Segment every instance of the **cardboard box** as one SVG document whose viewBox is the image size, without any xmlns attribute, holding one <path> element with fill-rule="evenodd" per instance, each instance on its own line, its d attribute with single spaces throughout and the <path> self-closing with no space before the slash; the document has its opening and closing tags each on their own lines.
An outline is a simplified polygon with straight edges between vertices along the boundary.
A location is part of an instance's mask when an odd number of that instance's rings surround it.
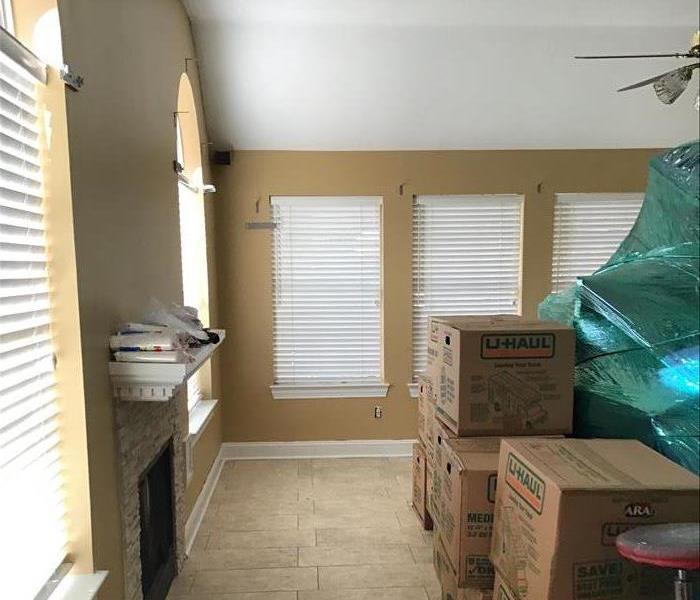
<svg viewBox="0 0 700 600">
<path fill-rule="evenodd" d="M 493 592 L 493 600 L 518 600 L 518 599 L 514 592 L 510 587 L 505 579 L 496 570 Z"/>
<path fill-rule="evenodd" d="M 417 381 L 417 387 L 418 397 L 421 396 L 434 405 L 436 401 L 436 396 L 433 387 L 433 383 L 432 379 L 425 374 L 423 374 L 418 376 Z"/>
<path fill-rule="evenodd" d="M 697 477 L 639 442 L 630 440 L 582 440 L 576 439 L 540 440 L 511 438 L 503 441 L 501 446 L 491 560 L 520 600 L 658 600 L 667 598 L 672 588 L 672 571 L 638 567 L 620 557 L 615 549 L 615 539 L 618 534 L 634 527 L 657 523 L 680 522 L 697 522 L 700 517 L 699 481 Z"/>
<path fill-rule="evenodd" d="M 447 450 L 447 443 L 450 442 L 454 445 L 459 445 L 468 451 L 471 448 L 483 446 L 484 443 L 491 444 L 495 447 L 497 453 L 501 438 L 497 437 L 471 438 L 460 438 L 453 432 L 440 420 L 437 414 L 434 422 L 435 458 L 435 465 L 436 473 L 440 464 L 444 464 L 444 454 Z M 442 487 L 446 484 L 447 480 L 438 473 L 433 479 L 431 488 L 430 501 L 431 514 L 437 525 L 439 521 L 438 515 L 442 509 L 441 505 Z M 479 440 L 493 440 L 484 442 Z"/>
<path fill-rule="evenodd" d="M 572 328 L 552 321 L 526 320 L 519 316 L 472 317 L 436 318 L 430 321 L 440 339 L 438 356 L 431 368 L 434 381 L 438 381 L 437 408 L 440 418 L 459 436 L 491 435 L 530 435 L 570 433 L 572 427 L 574 358 L 575 336 Z"/>
<path fill-rule="evenodd" d="M 500 448 L 501 438 L 479 438 L 453 438 L 445 442 L 440 462 L 436 467 L 435 479 L 440 478 L 439 495 L 433 500 L 438 506 L 438 535 L 447 553 L 447 558 L 456 572 L 457 586 L 492 590 L 494 575 L 493 567 L 489 559 Z"/>
<path fill-rule="evenodd" d="M 442 600 L 493 600 L 492 589 L 460 588 L 457 584 L 457 578 L 454 570 L 448 561 L 444 547 L 438 537 L 434 537 L 433 562 L 437 577 L 441 585 L 442 592 L 441 597 Z"/>
<path fill-rule="evenodd" d="M 440 348 L 442 336 L 442 321 L 448 317 L 433 316 L 428 319 L 427 352 L 427 359 L 426 368 L 423 376 L 429 384 L 428 392 L 433 402 L 436 402 L 440 392 L 439 388 L 440 384 Z"/>
<path fill-rule="evenodd" d="M 419 383 L 419 392 L 417 401 L 418 411 L 418 438 L 424 444 L 428 461 L 435 462 L 435 405 L 429 398 L 427 394 L 427 386 L 424 380 Z"/>
<path fill-rule="evenodd" d="M 431 517 L 431 528 L 435 530 L 435 520 L 433 516 L 433 483 L 435 467 L 431 461 L 426 459 L 426 510 Z"/>
<path fill-rule="evenodd" d="M 437 472 L 441 463 L 444 459 L 443 455 L 447 450 L 447 441 L 457 437 L 436 417 L 434 421 L 434 455 L 435 457 L 433 465 L 436 472 L 432 479 L 432 483 L 429 494 L 429 508 L 436 527 L 440 521 L 440 513 L 442 509 L 441 502 L 441 498 L 443 494 L 442 487 L 446 483 L 446 479 Z"/>
<path fill-rule="evenodd" d="M 425 449 L 420 442 L 413 444 L 413 483 L 412 504 L 425 530 L 433 530 L 433 521 L 427 509 L 427 498 L 426 494 L 427 476 L 427 465 Z"/>
</svg>

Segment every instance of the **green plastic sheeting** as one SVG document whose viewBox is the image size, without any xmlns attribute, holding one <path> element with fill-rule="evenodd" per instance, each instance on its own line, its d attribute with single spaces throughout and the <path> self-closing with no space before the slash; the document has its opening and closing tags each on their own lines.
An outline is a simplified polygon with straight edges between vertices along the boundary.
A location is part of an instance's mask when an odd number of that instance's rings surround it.
<svg viewBox="0 0 700 600">
<path fill-rule="evenodd" d="M 539 307 L 540 316 L 573 325 L 577 333 L 574 434 L 579 437 L 637 438 L 695 473 L 700 473 L 700 145 L 697 140 L 666 152 L 650 160 L 647 192 L 638 218 L 630 233 L 607 263 L 592 275 L 580 277 L 574 286 L 560 294 L 551 294 Z"/>
</svg>

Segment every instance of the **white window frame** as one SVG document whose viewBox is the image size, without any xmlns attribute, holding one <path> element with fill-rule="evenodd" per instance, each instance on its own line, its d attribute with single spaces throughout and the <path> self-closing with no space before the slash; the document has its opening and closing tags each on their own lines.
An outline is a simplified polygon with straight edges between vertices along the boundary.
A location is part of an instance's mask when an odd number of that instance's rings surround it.
<svg viewBox="0 0 700 600">
<path fill-rule="evenodd" d="M 379 325 L 378 342 L 380 355 L 378 368 L 379 372 L 377 378 L 338 380 L 326 380 L 310 378 L 297 381 L 278 381 L 276 363 L 278 356 L 275 346 L 277 339 L 276 331 L 278 306 L 274 294 L 276 294 L 277 261 L 280 260 L 277 235 L 274 231 L 272 243 L 273 278 L 273 353 L 273 370 L 275 381 L 270 387 L 274 399 L 356 398 L 386 397 L 390 385 L 382 381 L 382 362 L 383 342 L 381 329 L 382 317 L 382 259 L 381 246 L 382 224 L 382 198 L 378 196 L 274 196 L 270 198 L 271 209 L 276 225 L 280 218 L 278 211 L 280 206 L 287 207 L 295 205 L 306 208 L 310 206 L 321 208 L 325 206 L 349 206 L 354 202 L 371 206 L 375 204 L 378 209 L 379 278 L 378 313 Z"/>
<path fill-rule="evenodd" d="M 588 272 L 577 273 L 577 277 L 590 275 L 609 260 L 631 229 L 635 222 L 644 199 L 644 192 L 637 193 L 559 193 L 555 195 L 553 222 L 553 233 L 551 275 L 551 292 L 560 293 L 574 284 L 576 278 L 560 274 L 562 270 L 571 270 L 576 268 L 575 263 L 586 264 L 580 268 Z M 579 255 L 575 257 L 572 251 L 568 256 L 563 256 L 565 246 L 575 244 L 575 237 L 584 238 L 585 245 L 581 246 Z M 584 224 L 590 224 L 599 229 L 608 229 L 600 232 L 599 239 L 595 239 L 595 233 L 580 228 Z M 594 246 L 602 247 L 597 256 L 585 255 Z M 567 207 L 580 206 L 581 213 L 574 215 L 575 209 L 567 211 Z M 579 228 L 576 232 L 571 231 L 574 226 Z M 615 222 L 616 212 L 619 221 Z M 569 231 L 563 231 L 564 226 Z"/>
<path fill-rule="evenodd" d="M 0 0 L 0 26 L 10 33 L 14 35 L 14 20 L 13 11 L 12 0 Z"/>
<path fill-rule="evenodd" d="M 458 265 L 450 266 L 447 253 L 450 249 L 436 250 L 439 246 L 426 250 L 426 244 L 436 245 L 438 239 L 449 241 L 449 224 L 440 221 L 439 213 L 441 209 L 454 212 L 472 205 L 475 210 L 474 218 L 479 218 L 478 211 L 483 208 L 485 219 L 490 214 L 495 215 L 492 227 L 497 225 L 493 203 L 505 202 L 503 215 L 517 211 L 517 237 L 514 241 L 517 245 L 517 269 L 513 306 L 499 306 L 498 313 L 521 314 L 522 296 L 522 253 L 524 196 L 520 194 L 505 194 L 485 195 L 463 194 L 459 195 L 421 195 L 414 197 L 412 219 L 413 226 L 412 287 L 412 365 L 413 381 L 408 384 L 411 396 L 415 397 L 417 393 L 416 379 L 420 371 L 419 366 L 424 362 L 419 354 L 425 351 L 428 315 L 449 316 L 459 314 L 487 314 L 494 311 L 480 311 L 469 307 L 470 301 L 463 296 L 466 288 L 462 288 L 454 295 L 463 297 L 459 300 L 451 301 L 448 290 L 439 282 L 439 275 L 425 273 L 431 268 L 425 253 L 435 254 L 447 262 L 438 267 L 446 272 L 445 279 L 460 278 Z M 433 303 L 446 305 L 433 309 L 426 305 L 431 302 L 425 299 L 426 288 L 433 285 L 436 297 Z M 454 252 L 463 252 L 469 249 L 469 240 L 455 240 Z M 480 274 L 476 272 L 472 275 L 477 286 Z M 500 302 L 483 302 L 485 308 Z M 489 250 L 473 249 L 481 255 Z M 493 254 L 496 258 L 502 254 L 494 250 Z M 464 286 L 468 285 L 467 279 L 461 279 Z M 435 216 L 431 225 L 431 210 Z M 513 225 L 509 224 L 508 229 L 513 231 Z M 440 231 L 445 231 L 443 238 Z M 462 218 L 467 219 L 466 213 Z M 505 244 L 512 245 L 512 241 Z"/>
</svg>

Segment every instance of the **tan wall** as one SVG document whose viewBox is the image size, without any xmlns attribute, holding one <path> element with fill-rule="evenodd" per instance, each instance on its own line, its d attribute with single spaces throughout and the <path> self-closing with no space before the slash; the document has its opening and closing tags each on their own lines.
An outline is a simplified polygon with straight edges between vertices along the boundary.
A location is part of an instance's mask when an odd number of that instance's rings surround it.
<svg viewBox="0 0 700 600">
<path fill-rule="evenodd" d="M 180 266 L 177 186 L 171 163 L 175 156 L 175 134 L 173 114 L 176 109 L 178 84 L 187 57 L 195 56 L 188 20 L 179 0 L 59 0 L 65 61 L 86 80 L 81 92 L 66 92 L 70 160 L 80 322 L 72 324 L 75 332 L 80 326 L 87 432 L 94 567 L 111 571 L 99 598 L 119 600 L 123 597 L 122 550 L 120 532 L 120 513 L 113 400 L 107 368 L 109 357 L 106 338 L 121 320 L 138 318 L 151 295 L 166 301 L 179 301 L 182 295 Z M 211 464 L 211 448 L 219 445 L 221 437 L 220 420 L 215 416 L 195 447 L 196 472 L 187 495 L 196 496 Z M 190 62 L 190 73 L 201 112 L 196 66 Z M 215 269 L 210 261 L 211 296 L 215 297 Z M 24 19 L 22 29 L 25 43 L 29 43 L 31 28 Z M 217 368 L 214 363 L 214 393 L 218 393 Z M 27 7 L 49 6 L 45 0 L 38 0 Z M 17 14 L 26 8 L 23 0 L 15 4 Z M 70 287 L 71 279 L 61 282 L 62 291 Z M 216 320 L 216 305 L 212 302 L 212 321 Z M 213 240 L 208 257 L 213 262 Z"/>
<path fill-rule="evenodd" d="M 618 151 L 296 152 L 236 151 L 232 167 L 217 167 L 215 174 L 219 191 L 216 202 L 217 254 L 220 288 L 220 321 L 230 336 L 222 352 L 222 387 L 225 400 L 223 419 L 224 441 L 251 441 L 414 438 L 416 434 L 416 407 L 405 386 L 411 379 L 411 234 L 412 198 L 413 194 L 525 193 L 522 275 L 523 314 L 535 316 L 537 305 L 550 289 L 553 202 L 555 192 L 637 192 L 646 189 L 646 163 L 654 150 L 622 150 Z M 245 221 L 269 219 L 269 195 L 380 195 L 384 196 L 383 231 L 384 279 L 384 354 L 385 380 L 392 384 L 387 399 L 273 400 L 268 387 L 273 381 L 272 352 L 271 239 L 269 230 L 244 230 Z M 384 406 L 384 419 L 376 420 L 372 415 L 375 403 Z M 258 199 L 261 213 L 254 212 Z"/>
</svg>

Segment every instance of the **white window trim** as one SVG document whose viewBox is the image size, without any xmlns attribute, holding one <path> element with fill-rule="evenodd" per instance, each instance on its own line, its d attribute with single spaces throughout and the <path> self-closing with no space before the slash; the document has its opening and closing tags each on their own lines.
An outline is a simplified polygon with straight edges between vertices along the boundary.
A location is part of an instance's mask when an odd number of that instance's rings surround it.
<svg viewBox="0 0 700 600">
<path fill-rule="evenodd" d="M 208 400 L 202 399 L 195 403 L 189 412 L 189 435 L 192 445 L 196 443 L 213 416 L 214 409 L 218 403 L 218 399 L 212 399 Z"/>
<path fill-rule="evenodd" d="M 390 384 L 382 382 L 374 383 L 319 383 L 297 384 L 275 384 L 270 386 L 273 399 L 317 399 L 340 398 L 381 398 L 387 396 Z"/>
<path fill-rule="evenodd" d="M 14 20 L 13 9 L 11 0 L 0 0 L 0 26 L 6 29 L 9 33 L 14 34 Z"/>
<path fill-rule="evenodd" d="M 97 571 L 93 573 L 83 574 L 75 574 L 71 573 L 67 574 L 48 598 L 48 600 L 93 600 L 107 577 L 109 571 Z"/>
</svg>

